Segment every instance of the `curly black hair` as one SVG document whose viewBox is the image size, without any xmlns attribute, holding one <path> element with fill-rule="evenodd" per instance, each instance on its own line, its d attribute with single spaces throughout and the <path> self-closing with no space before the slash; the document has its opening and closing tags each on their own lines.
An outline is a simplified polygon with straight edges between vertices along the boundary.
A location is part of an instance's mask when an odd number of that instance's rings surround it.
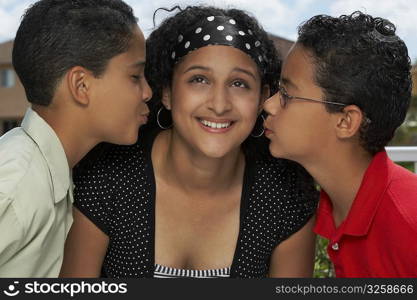
<svg viewBox="0 0 417 300">
<path fill-rule="evenodd" d="M 412 81 L 410 72 L 411 66 L 406 45 L 395 33 L 396 27 L 386 19 L 375 17 L 357 11 L 351 14 L 334 17 L 323 15 L 318 15 L 301 24 L 298 30 L 299 36 L 297 42 L 312 53 L 315 66 L 315 81 L 323 90 L 327 101 L 338 102 L 357 105 L 371 122 L 364 121 L 360 130 L 360 138 L 362 147 L 373 155 L 383 149 L 393 137 L 397 128 L 401 125 L 405 118 L 410 102 Z M 326 104 L 326 109 L 330 112 L 337 112 L 341 109 L 330 104 Z"/>
<path fill-rule="evenodd" d="M 35 3 L 26 11 L 16 34 L 12 56 L 13 65 L 25 89 L 28 101 L 35 104 L 47 106 L 52 102 L 56 86 L 66 72 L 74 66 L 82 66 L 92 71 L 95 76 L 100 76 L 105 70 L 110 59 L 128 50 L 137 20 L 130 6 L 119 0 L 40 0 Z"/>
<path fill-rule="evenodd" d="M 151 108 L 151 115 L 147 127 L 157 126 L 156 119 L 156 113 L 162 106 L 161 100 L 163 88 L 171 86 L 174 69 L 175 66 L 171 56 L 173 49 L 177 44 L 177 36 L 187 30 L 193 25 L 201 20 L 210 16 L 225 16 L 233 18 L 240 24 L 250 29 L 263 46 L 262 51 L 268 62 L 265 72 L 260 72 L 262 82 L 260 86 L 269 85 L 271 94 L 276 92 L 281 69 L 281 61 L 278 53 L 273 43 L 269 38 L 267 33 L 259 24 L 256 19 L 244 11 L 237 9 L 223 9 L 210 6 L 188 6 L 183 9 L 177 6 L 170 9 L 162 8 L 155 11 L 154 20 L 157 12 L 162 10 L 169 12 L 177 11 L 176 14 L 164 20 L 150 35 L 147 40 L 147 57 L 145 71 L 145 75 L 149 84 L 153 91 L 153 98 L 148 102 Z M 262 153 L 267 150 L 267 143 L 265 137 L 257 138 L 250 137 L 243 143 L 243 149 L 249 154 Z"/>
</svg>

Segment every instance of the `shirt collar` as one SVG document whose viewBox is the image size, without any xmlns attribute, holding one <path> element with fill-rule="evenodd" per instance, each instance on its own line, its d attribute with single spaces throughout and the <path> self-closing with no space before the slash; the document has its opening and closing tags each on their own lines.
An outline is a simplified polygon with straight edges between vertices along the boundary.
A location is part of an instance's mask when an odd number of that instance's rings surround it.
<svg viewBox="0 0 417 300">
<path fill-rule="evenodd" d="M 350 210 L 346 218 L 339 227 L 340 233 L 355 236 L 362 236 L 367 234 L 372 223 L 374 217 L 383 195 L 390 182 L 391 170 L 393 163 L 388 157 L 385 150 L 375 155 L 367 169 L 362 180 L 361 185 L 353 202 Z M 332 206 L 330 198 L 324 190 L 322 190 L 315 231 L 328 239 L 336 229 L 335 228 L 332 212 Z"/>
<path fill-rule="evenodd" d="M 28 108 L 21 125 L 22 129 L 29 135 L 39 148 L 48 165 L 53 186 L 53 190 L 56 203 L 64 199 L 68 192 L 71 182 L 71 174 L 66 155 L 63 147 L 58 137 L 55 132 L 44 119 L 43 119 L 34 111 L 30 108 Z"/>
</svg>

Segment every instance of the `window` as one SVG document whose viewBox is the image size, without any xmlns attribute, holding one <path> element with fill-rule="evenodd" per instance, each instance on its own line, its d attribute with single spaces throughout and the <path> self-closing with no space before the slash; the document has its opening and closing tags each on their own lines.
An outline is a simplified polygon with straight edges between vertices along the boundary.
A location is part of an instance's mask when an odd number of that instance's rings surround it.
<svg viewBox="0 0 417 300">
<path fill-rule="evenodd" d="M 2 87 L 9 88 L 14 86 L 15 84 L 15 75 L 13 70 L 11 69 L 2 69 L 4 70 L 0 70 L 0 86 Z"/>
</svg>

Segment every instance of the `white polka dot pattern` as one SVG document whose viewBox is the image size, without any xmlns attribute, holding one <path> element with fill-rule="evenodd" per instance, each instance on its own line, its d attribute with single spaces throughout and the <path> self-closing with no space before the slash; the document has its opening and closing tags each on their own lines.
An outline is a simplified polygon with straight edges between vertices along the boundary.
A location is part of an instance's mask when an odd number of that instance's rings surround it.
<svg viewBox="0 0 417 300">
<path fill-rule="evenodd" d="M 210 45 L 220 45 L 231 46 L 244 52 L 250 56 L 260 68 L 263 75 L 267 69 L 267 58 L 263 54 L 266 50 L 254 36 L 252 31 L 244 24 L 238 24 L 235 20 L 225 16 L 208 16 L 185 28 L 178 32 L 177 38 L 178 42 L 169 50 L 171 54 L 171 59 L 175 64 L 179 62 L 181 58 L 198 49 Z M 262 59 L 258 58 L 262 55 Z"/>
<path fill-rule="evenodd" d="M 110 237 L 110 241 L 103 265 L 103 270 L 106 276 L 115 278 L 140 277 L 152 277 L 154 269 L 154 197 L 155 189 L 149 150 L 155 136 L 154 132 L 150 137 L 141 137 L 138 144 L 131 146 L 111 146 L 100 159 L 93 162 L 91 167 L 84 169 L 76 168 L 74 173 L 75 191 L 75 206 Z M 258 161 L 248 158 L 245 173 L 244 190 L 242 196 L 240 233 L 233 262 L 231 268 L 231 277 L 254 278 L 268 275 L 270 257 L 273 250 L 279 243 L 304 225 L 314 210 L 318 196 L 311 179 L 301 167 L 294 163 L 284 160 L 272 159 Z"/>
<path fill-rule="evenodd" d="M 113 278 L 142 277 L 149 276 L 149 268 L 153 268 L 154 263 L 149 254 L 150 249 L 153 249 L 153 238 L 151 234 L 153 220 L 152 215 L 152 186 L 145 172 L 147 167 L 143 150 L 138 144 L 133 146 L 115 146 L 106 153 L 102 160 L 94 164 L 92 168 L 80 173 L 75 172 L 74 181 L 76 185 L 74 196 L 77 200 L 74 205 L 110 237 L 110 241 L 103 265 L 103 269 L 106 275 Z"/>
<path fill-rule="evenodd" d="M 265 277 L 269 271 L 269 263 L 272 252 L 277 245 L 303 226 L 308 220 L 317 205 L 318 194 L 311 182 L 307 185 L 308 179 L 305 171 L 294 163 L 282 160 L 273 159 L 266 161 L 256 161 L 254 178 L 249 192 L 247 207 L 241 230 L 240 244 L 238 250 L 239 254 L 236 263 L 232 269 L 231 277 L 250 278 L 256 278 Z"/>
</svg>

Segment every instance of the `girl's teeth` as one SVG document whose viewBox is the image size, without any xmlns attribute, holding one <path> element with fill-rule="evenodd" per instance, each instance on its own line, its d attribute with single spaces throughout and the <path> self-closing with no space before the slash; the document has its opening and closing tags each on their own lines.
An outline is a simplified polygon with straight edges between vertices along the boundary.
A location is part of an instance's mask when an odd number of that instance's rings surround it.
<svg viewBox="0 0 417 300">
<path fill-rule="evenodd" d="M 204 120 L 199 121 L 204 125 L 211 128 L 216 129 L 225 128 L 229 127 L 231 123 L 217 123 Z"/>
</svg>

